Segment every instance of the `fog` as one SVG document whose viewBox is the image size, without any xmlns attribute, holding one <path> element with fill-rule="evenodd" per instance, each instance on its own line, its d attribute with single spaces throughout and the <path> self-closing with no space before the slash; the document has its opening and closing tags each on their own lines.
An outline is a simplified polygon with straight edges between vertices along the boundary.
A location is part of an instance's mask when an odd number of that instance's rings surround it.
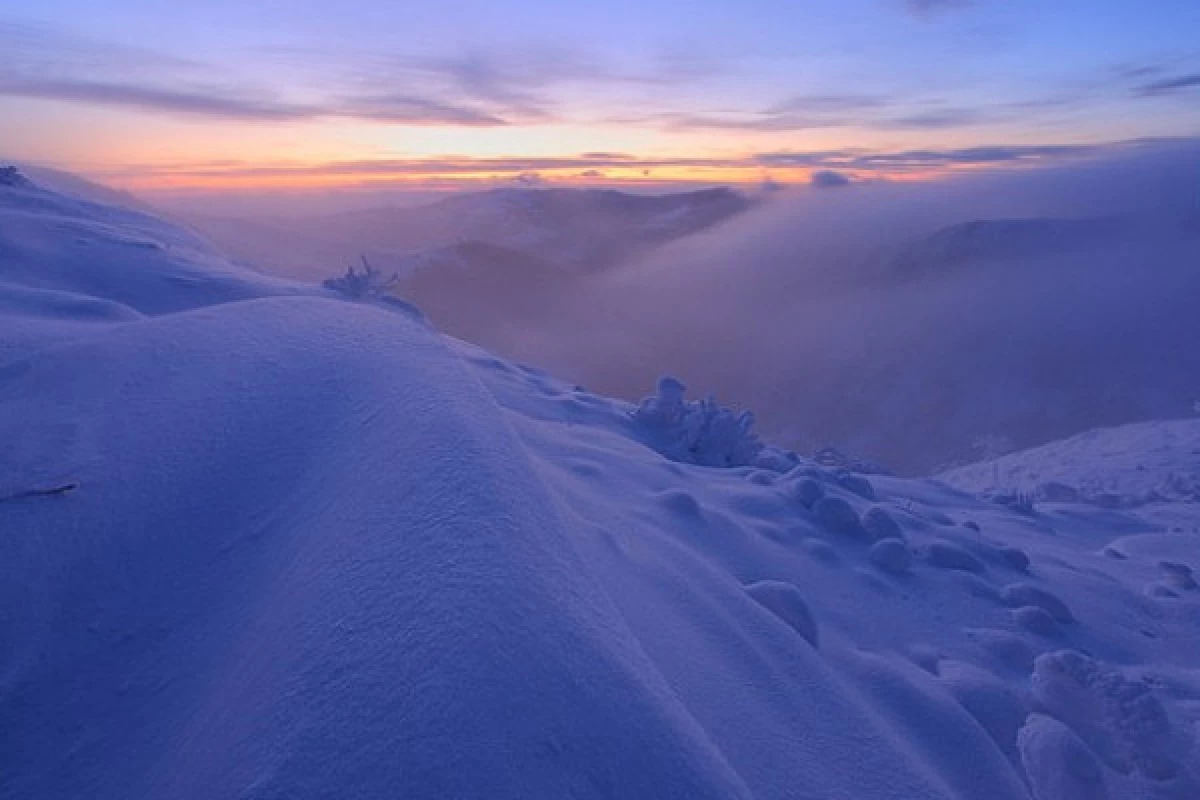
<svg viewBox="0 0 1200 800">
<path fill-rule="evenodd" d="M 406 292 L 446 331 L 600 391 L 637 400 L 661 374 L 672 374 L 699 392 L 754 411 L 767 437 L 805 452 L 829 445 L 915 475 L 1105 425 L 1190 414 L 1200 394 L 1200 141 L 1137 142 L 1042 167 L 1022 166 L 926 182 L 818 180 L 810 187 L 763 194 L 750 210 L 604 269 L 573 269 L 562 262 L 563 229 L 547 232 L 518 216 L 500 226 L 510 238 L 442 253 L 439 264 L 408 283 Z M 252 227 L 240 233 L 269 255 L 289 246 L 277 228 L 259 237 Z M 310 217 L 296 233 L 306 253 L 317 253 L 322 222 Z M 384 253 L 380 241 L 361 241 L 361 252 Z M 627 216 L 609 238 L 630 236 Z M 590 237 L 597 242 L 596 220 L 586 220 Z"/>
<path fill-rule="evenodd" d="M 918 184 L 880 183 L 792 192 L 706 233 L 684 238 L 645 258 L 575 283 L 541 314 L 501 320 L 472 337 L 515 357 L 539 364 L 600 391 L 636 399 L 662 373 L 677 375 L 693 389 L 753 410 L 768 436 L 805 451 L 832 445 L 903 472 L 920 473 L 1104 425 L 1189 414 L 1200 395 L 1200 148 L 1194 143 L 1164 143 L 1137 147 L 1068 165 Z M 977 220 L 1041 220 L 1037 225 L 971 228 L 949 247 L 934 232 Z"/>
</svg>

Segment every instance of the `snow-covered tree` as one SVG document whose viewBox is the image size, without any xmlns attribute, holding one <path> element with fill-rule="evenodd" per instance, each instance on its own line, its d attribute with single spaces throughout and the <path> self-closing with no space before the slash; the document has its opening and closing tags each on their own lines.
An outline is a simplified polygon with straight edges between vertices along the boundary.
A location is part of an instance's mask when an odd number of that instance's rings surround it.
<svg viewBox="0 0 1200 800">
<path fill-rule="evenodd" d="M 29 182 L 16 166 L 6 166 L 0 167 L 0 186 L 28 186 Z"/>
<path fill-rule="evenodd" d="M 635 420 L 647 428 L 660 451 L 671 459 L 711 466 L 740 466 L 754 464 L 764 446 L 752 429 L 754 418 L 750 411 L 738 412 L 718 404 L 715 398 L 710 396 L 698 401 L 687 401 L 685 397 L 686 385 L 671 376 L 659 380 L 657 394 L 644 399 L 633 414 Z"/>
<path fill-rule="evenodd" d="M 378 298 L 389 294 L 399 281 L 398 275 L 393 274 L 388 277 L 371 265 L 366 257 L 362 256 L 363 271 L 359 272 L 351 265 L 343 276 L 326 279 L 322 285 L 326 288 L 338 291 L 354 299 L 367 299 Z"/>
</svg>

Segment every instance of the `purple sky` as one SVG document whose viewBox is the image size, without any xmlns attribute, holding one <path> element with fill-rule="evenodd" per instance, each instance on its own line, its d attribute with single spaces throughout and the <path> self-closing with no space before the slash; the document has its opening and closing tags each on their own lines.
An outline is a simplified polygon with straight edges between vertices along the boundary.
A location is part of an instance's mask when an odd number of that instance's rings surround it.
<svg viewBox="0 0 1200 800">
<path fill-rule="evenodd" d="M 242 186 L 454 185 L 481 181 L 628 182 L 791 180 L 821 168 L 899 177 L 1071 155 L 1077 145 L 1200 134 L 1200 4 L 1192 0 L 1057 0 L 1054 4 L 1029 0 L 650 0 L 579 4 L 530 0 L 455 3 L 197 2 L 14 0 L 0 14 L 0 157 L 64 166 L 138 188 Z"/>
</svg>

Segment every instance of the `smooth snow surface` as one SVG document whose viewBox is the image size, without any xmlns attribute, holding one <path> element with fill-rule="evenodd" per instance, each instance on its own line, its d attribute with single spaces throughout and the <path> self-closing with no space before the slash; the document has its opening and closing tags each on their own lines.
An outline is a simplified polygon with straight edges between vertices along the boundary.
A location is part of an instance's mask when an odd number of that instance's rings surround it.
<svg viewBox="0 0 1200 800">
<path fill-rule="evenodd" d="M 755 448 L 748 467 L 690 464 L 669 425 L 695 415 L 648 415 L 439 335 L 406 307 L 382 308 L 269 281 L 222 263 L 166 224 L 23 187 L 0 188 L 0 405 L 0 798 L 114 798 L 788 798 L 856 800 L 1145 798 L 1195 800 L 1200 708 L 1199 506 L 1163 498 L 1129 509 L 1070 502 L 1016 510 L 937 482 L 858 474 Z M 750 435 L 747 420 L 728 428 L 733 444 Z"/>
<path fill-rule="evenodd" d="M 1109 505 L 1134 505 L 1164 500 L 1200 502 L 1200 418 L 1131 424 L 1114 428 L 1094 430 L 1057 442 L 944 473 L 941 478 L 953 485 L 977 492 L 999 494 L 1018 492 L 1031 493 L 1045 500 L 1080 500 Z"/>
</svg>

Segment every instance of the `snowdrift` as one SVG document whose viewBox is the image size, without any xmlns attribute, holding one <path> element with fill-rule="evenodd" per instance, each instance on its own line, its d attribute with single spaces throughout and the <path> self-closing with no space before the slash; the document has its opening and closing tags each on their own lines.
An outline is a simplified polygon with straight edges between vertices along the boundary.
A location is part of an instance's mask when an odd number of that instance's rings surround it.
<svg viewBox="0 0 1200 800">
<path fill-rule="evenodd" d="M 1196 726 L 1200 713 L 1200 595 L 1191 576 L 1200 536 L 1195 505 L 1161 500 L 1133 510 L 1068 504 L 1017 511 L 939 482 L 864 475 L 776 452 L 753 439 L 749 421 L 710 402 L 686 404 L 674 382 L 639 411 L 439 335 L 411 308 L 353 303 L 326 292 L 267 281 L 184 244 L 188 235 L 149 219 L 19 186 L 2 189 L 0 327 L 22 333 L 0 361 L 0 741 L 1 798 L 854 798 L 1195 798 Z M 87 230 L 96 259 L 77 258 L 70 237 Z M 132 227 L 154 247 L 121 249 Z"/>
</svg>

